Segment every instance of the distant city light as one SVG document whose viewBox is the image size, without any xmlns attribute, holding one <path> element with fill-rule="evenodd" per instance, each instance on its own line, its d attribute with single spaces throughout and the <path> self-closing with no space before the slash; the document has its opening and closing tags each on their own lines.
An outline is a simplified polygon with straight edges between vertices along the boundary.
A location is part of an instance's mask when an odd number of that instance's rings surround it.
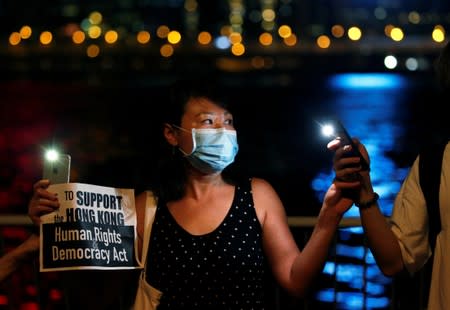
<svg viewBox="0 0 450 310">
<path fill-rule="evenodd" d="M 362 32 L 360 28 L 355 26 L 352 27 L 350 27 L 347 33 L 348 36 L 350 40 L 356 41 L 362 38 Z"/>
<path fill-rule="evenodd" d="M 231 46 L 231 42 L 230 44 L 228 37 L 224 36 L 219 36 L 221 37 L 217 37 L 214 42 L 214 46 L 219 49 L 227 49 Z"/>
<path fill-rule="evenodd" d="M 385 67 L 389 69 L 393 69 L 397 67 L 398 63 L 397 59 L 396 57 L 392 55 L 389 55 L 385 57 L 384 62 Z"/>
<path fill-rule="evenodd" d="M 407 59 L 405 63 L 406 68 L 411 71 L 416 71 L 419 67 L 419 63 L 417 59 L 415 58 L 411 57 Z"/>
</svg>

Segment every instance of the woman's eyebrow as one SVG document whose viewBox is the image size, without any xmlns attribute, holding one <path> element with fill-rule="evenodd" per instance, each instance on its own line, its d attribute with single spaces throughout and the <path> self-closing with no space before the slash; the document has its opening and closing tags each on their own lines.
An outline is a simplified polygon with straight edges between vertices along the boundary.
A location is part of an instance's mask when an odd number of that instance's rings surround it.
<svg viewBox="0 0 450 310">
<path fill-rule="evenodd" d="M 195 116 L 212 116 L 216 114 L 217 113 L 211 112 L 200 112 Z"/>
</svg>

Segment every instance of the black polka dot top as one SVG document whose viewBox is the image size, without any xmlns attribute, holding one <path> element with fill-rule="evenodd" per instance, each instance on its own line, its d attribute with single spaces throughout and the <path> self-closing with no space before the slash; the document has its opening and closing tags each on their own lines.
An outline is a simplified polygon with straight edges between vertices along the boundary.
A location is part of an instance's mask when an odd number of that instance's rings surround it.
<svg viewBox="0 0 450 310">
<path fill-rule="evenodd" d="M 147 280 L 152 286 L 163 292 L 158 309 L 264 309 L 264 260 L 262 248 L 262 233 L 260 224 L 257 218 L 253 203 L 250 181 L 246 181 L 236 186 L 234 199 L 231 207 L 223 222 L 213 232 L 198 236 L 191 235 L 178 225 L 164 204 L 158 205 L 155 220 L 153 225 L 148 257 Z"/>
</svg>

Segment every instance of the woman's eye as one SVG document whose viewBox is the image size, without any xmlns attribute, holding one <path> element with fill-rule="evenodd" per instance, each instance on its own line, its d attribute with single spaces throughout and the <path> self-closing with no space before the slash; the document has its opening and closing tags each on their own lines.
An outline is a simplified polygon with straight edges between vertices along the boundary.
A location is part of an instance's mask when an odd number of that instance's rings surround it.
<svg viewBox="0 0 450 310">
<path fill-rule="evenodd" d="M 224 123 L 227 125 L 233 125 L 234 121 L 233 123 L 233 119 L 227 119 L 227 121 L 226 119 Z"/>
<path fill-rule="evenodd" d="M 213 120 L 211 119 L 205 119 L 200 123 L 204 124 L 211 125 L 213 124 Z"/>
</svg>

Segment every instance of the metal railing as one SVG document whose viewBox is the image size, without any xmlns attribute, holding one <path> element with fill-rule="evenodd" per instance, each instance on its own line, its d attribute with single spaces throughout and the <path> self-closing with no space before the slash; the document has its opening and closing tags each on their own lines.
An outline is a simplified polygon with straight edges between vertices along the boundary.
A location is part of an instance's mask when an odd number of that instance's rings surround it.
<svg viewBox="0 0 450 310">
<path fill-rule="evenodd" d="M 28 215 L 6 214 L 0 214 L 0 226 L 27 226 L 32 224 L 32 223 Z M 312 227 L 317 223 L 317 217 L 311 216 L 288 216 L 288 222 L 289 226 L 294 227 L 305 227 L 303 228 Z M 361 224 L 359 217 L 351 217 L 347 218 L 343 218 L 340 223 L 340 227 L 345 227 L 360 226 Z"/>
</svg>

